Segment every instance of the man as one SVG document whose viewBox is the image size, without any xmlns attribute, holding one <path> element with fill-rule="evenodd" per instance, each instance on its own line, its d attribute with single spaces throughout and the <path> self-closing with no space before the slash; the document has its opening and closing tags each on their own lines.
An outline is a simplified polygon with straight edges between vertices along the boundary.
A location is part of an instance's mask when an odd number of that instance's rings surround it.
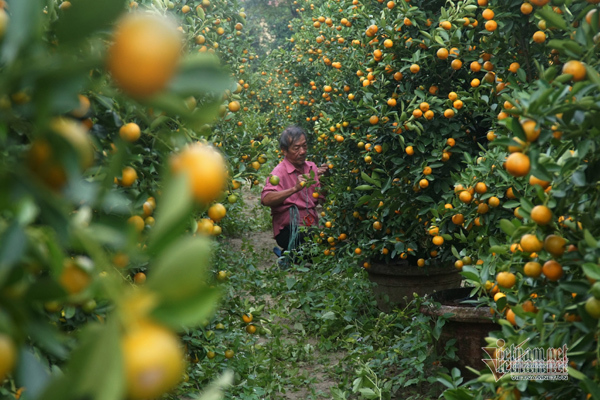
<svg viewBox="0 0 600 400">
<path fill-rule="evenodd" d="M 306 161 L 307 149 L 307 137 L 302 128 L 295 126 L 289 126 L 282 133 L 280 139 L 280 148 L 285 158 L 271 171 L 271 176 L 278 176 L 279 182 L 274 181 L 274 185 L 269 178 L 261 194 L 261 204 L 270 207 L 272 216 L 274 237 L 277 243 L 283 250 L 293 250 L 303 239 L 304 235 L 298 235 L 297 226 L 312 226 L 317 224 L 318 220 L 316 206 L 319 200 L 324 200 L 323 195 L 316 199 L 312 194 L 320 187 L 319 178 L 327 169 L 327 163 L 318 168 L 314 162 Z M 304 183 L 311 178 L 311 171 L 314 172 L 314 179 L 316 183 L 307 188 Z M 280 257 L 282 252 L 278 247 L 273 250 Z M 290 244 L 290 238 L 295 239 Z"/>
</svg>

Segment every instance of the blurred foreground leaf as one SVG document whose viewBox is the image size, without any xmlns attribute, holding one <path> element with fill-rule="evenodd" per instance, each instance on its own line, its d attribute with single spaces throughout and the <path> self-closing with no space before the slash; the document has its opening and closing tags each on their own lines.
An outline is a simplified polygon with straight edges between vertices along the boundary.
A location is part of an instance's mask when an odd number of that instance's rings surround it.
<svg viewBox="0 0 600 400">
<path fill-rule="evenodd" d="M 233 371 L 228 370 L 223 373 L 223 375 L 216 380 L 200 395 L 195 400 L 221 400 L 224 396 L 223 391 L 233 384 L 234 375 Z"/>
<path fill-rule="evenodd" d="M 206 273 L 210 260 L 210 243 L 208 239 L 197 237 L 186 237 L 179 240 L 161 253 L 152 267 L 152 272 L 149 276 L 147 283 L 147 288 L 158 293 L 162 301 L 168 302 L 193 298 L 206 283 Z"/>
<path fill-rule="evenodd" d="M 27 238 L 23 229 L 17 222 L 15 222 L 7 228 L 0 236 L 0 284 L 8 274 L 11 268 L 21 257 L 25 249 L 27 241 Z"/>
<path fill-rule="evenodd" d="M 121 357 L 119 330 L 117 320 L 110 321 L 105 325 L 89 325 L 81 334 L 81 344 L 73 353 L 67 366 L 65 375 L 54 381 L 45 391 L 41 399 L 48 400 L 71 400 L 87 398 L 92 398 L 96 400 L 111 400 L 123 398 L 124 391 L 123 368 Z"/>
<path fill-rule="evenodd" d="M 21 399 L 26 400 L 38 399 L 52 400 L 44 396 L 38 397 L 39 395 L 46 385 L 50 378 L 49 372 L 38 357 L 37 357 L 29 350 L 22 350 L 19 356 L 19 363 L 16 372 L 16 381 L 19 386 L 28 388 Z"/>
<path fill-rule="evenodd" d="M 56 33 L 60 44 L 75 44 L 85 39 L 97 31 L 108 27 L 124 10 L 125 0 L 104 0 L 100 2 L 95 0 L 80 0 L 73 2 L 71 7 L 62 12 L 56 24 Z"/>
<path fill-rule="evenodd" d="M 21 50 L 21 47 L 30 46 L 34 42 L 41 37 L 43 30 L 43 25 L 42 21 L 43 15 L 41 12 L 32 12 L 32 10 L 42 10 L 44 1 L 42 0 L 11 0 L 9 2 L 11 21 L 9 25 L 2 45 L 1 60 L 4 63 L 9 64 L 13 62 Z"/>
<path fill-rule="evenodd" d="M 169 91 L 176 93 L 183 96 L 188 96 L 212 93 L 222 93 L 227 89 L 231 88 L 233 81 L 226 71 L 220 63 L 219 58 L 210 54 L 198 53 L 189 55 L 183 59 L 179 68 L 177 75 L 173 78 L 168 87 Z"/>
<path fill-rule="evenodd" d="M 214 310 L 220 297 L 220 291 L 215 288 L 202 287 L 198 289 L 197 294 L 183 300 L 163 301 L 152 313 L 153 318 L 170 327 L 176 330 L 180 330 L 182 326 L 191 327 L 199 325 L 204 320 L 210 317 Z"/>
<path fill-rule="evenodd" d="M 187 177 L 182 174 L 171 179 L 168 184 L 164 189 L 164 194 L 157 208 L 156 215 L 156 224 L 153 228 L 149 238 L 149 244 L 148 249 L 151 254 L 158 254 L 174 240 L 185 230 L 193 205 L 190 189 Z"/>
</svg>

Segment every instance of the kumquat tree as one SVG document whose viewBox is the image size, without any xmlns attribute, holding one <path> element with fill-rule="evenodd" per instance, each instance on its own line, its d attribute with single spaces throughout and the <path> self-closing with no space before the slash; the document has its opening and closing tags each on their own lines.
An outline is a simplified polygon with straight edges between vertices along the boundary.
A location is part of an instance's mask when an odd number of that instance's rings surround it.
<svg viewBox="0 0 600 400">
<path fill-rule="evenodd" d="M 600 399 L 599 333 L 600 305 L 600 0 L 126 0 L 0 0 L 0 398 L 25 400 L 204 399 Z M 299 193 L 322 203 L 316 208 L 319 220 L 300 228 L 304 240 L 293 253 L 277 258 L 269 207 L 260 204 L 264 186 L 282 189 L 285 178 L 271 172 L 291 151 L 280 147 L 280 134 L 291 124 L 303 129 L 307 143 L 307 159 L 327 171 L 306 176 Z M 452 277 L 438 288 L 440 272 Z M 467 313 L 483 325 L 473 328 Z"/>
</svg>

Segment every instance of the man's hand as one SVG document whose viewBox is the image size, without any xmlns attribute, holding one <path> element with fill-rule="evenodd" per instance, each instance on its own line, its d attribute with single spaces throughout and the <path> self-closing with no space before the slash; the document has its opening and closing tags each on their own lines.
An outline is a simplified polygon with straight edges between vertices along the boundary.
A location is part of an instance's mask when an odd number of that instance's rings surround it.
<svg viewBox="0 0 600 400">
<path fill-rule="evenodd" d="M 295 186 L 294 187 L 294 192 L 298 192 L 304 188 L 306 183 L 306 178 L 302 175 L 299 176 Z"/>
<path fill-rule="evenodd" d="M 327 163 L 323 163 L 322 165 L 317 168 L 317 172 L 319 176 L 323 175 L 327 170 L 328 172 L 328 167 Z"/>
</svg>

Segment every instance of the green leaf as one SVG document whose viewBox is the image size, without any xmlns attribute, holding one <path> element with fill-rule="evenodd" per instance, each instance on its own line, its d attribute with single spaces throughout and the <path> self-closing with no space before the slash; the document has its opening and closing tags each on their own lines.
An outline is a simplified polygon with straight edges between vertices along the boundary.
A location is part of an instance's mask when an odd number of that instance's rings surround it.
<svg viewBox="0 0 600 400">
<path fill-rule="evenodd" d="M 372 390 L 373 389 L 368 388 L 360 388 L 358 390 L 362 396 L 368 399 L 376 399 L 380 397 Z"/>
<path fill-rule="evenodd" d="M 144 101 L 144 105 L 154 108 L 156 110 L 161 110 L 171 115 L 176 115 L 185 120 L 189 123 L 191 129 L 202 131 L 203 125 L 214 121 L 218 113 L 221 103 L 220 99 L 216 99 L 211 102 L 206 102 L 200 107 L 190 111 L 184 99 L 178 94 L 171 92 L 163 92 Z"/>
<path fill-rule="evenodd" d="M 32 12 L 32 10 L 42 10 L 44 7 L 44 0 L 19 0 L 10 2 L 10 22 L 8 25 L 7 31 L 3 40 L 1 58 L 2 64 L 11 64 L 19 54 L 22 47 L 28 46 L 33 49 L 35 43 L 40 39 L 44 30 L 44 24 L 42 20 L 44 14 L 41 12 Z"/>
<path fill-rule="evenodd" d="M 475 281 L 479 281 L 480 279 L 479 274 L 476 268 L 471 266 L 468 266 L 464 265 L 462 271 L 461 270 L 461 275 L 468 279 Z"/>
<path fill-rule="evenodd" d="M 369 183 L 378 187 L 381 187 L 381 183 L 380 180 L 372 178 L 373 177 L 368 176 L 365 172 L 361 172 L 361 175 L 362 179 Z M 363 186 L 369 186 L 367 185 L 360 185 Z M 359 190 L 358 187 L 355 189 Z"/>
<path fill-rule="evenodd" d="M 67 319 L 70 319 L 74 317 L 76 309 L 73 305 L 66 305 L 63 309 L 64 313 L 65 311 L 65 316 L 63 316 Z"/>
<path fill-rule="evenodd" d="M 519 68 L 517 71 L 517 75 L 519 79 L 520 80 L 524 82 L 528 81 L 527 80 L 527 76 L 525 71 L 524 68 Z"/>
<path fill-rule="evenodd" d="M 564 44 L 565 44 L 567 40 L 552 39 L 548 41 L 548 46 L 551 48 L 558 50 L 563 50 L 564 48 Z M 551 80 L 551 78 L 547 78 L 544 76 L 545 79 L 549 81 Z"/>
<path fill-rule="evenodd" d="M 600 88 L 600 74 L 591 66 L 590 65 L 586 65 L 587 77 Z"/>
<path fill-rule="evenodd" d="M 520 202 L 515 200 L 510 200 L 506 202 L 501 206 L 506 209 L 511 209 L 520 205 Z"/>
<path fill-rule="evenodd" d="M 592 394 L 592 399 L 597 400 L 595 399 L 600 399 L 600 387 L 597 383 L 590 379 L 586 377 L 581 384 L 586 392 Z"/>
<path fill-rule="evenodd" d="M 193 208 L 193 203 L 188 180 L 186 174 L 181 174 L 170 181 L 163 192 L 164 194 L 158 205 L 156 213 L 156 223 L 151 232 L 149 239 L 148 251 L 152 254 L 157 254 L 179 236 L 186 229 L 190 214 Z"/>
<path fill-rule="evenodd" d="M 559 71 L 559 69 L 556 65 L 546 69 L 544 73 L 544 80 L 548 81 L 552 81 L 557 75 Z M 551 40 L 548 44 L 549 47 L 558 49 L 558 47 L 557 46 L 553 46 L 552 43 L 555 40 Z"/>
<path fill-rule="evenodd" d="M 203 287 L 190 297 L 181 300 L 167 301 L 163 301 L 152 313 L 153 318 L 170 327 L 175 330 L 180 330 L 182 326 L 187 327 L 193 327 L 198 325 L 204 320 L 210 317 L 214 310 L 217 304 L 221 294 L 216 288 Z"/>
<path fill-rule="evenodd" d="M 356 187 L 355 190 L 360 191 L 365 191 L 374 190 L 374 187 L 373 187 L 369 185 L 360 185 Z"/>
<path fill-rule="evenodd" d="M 66 291 L 60 286 L 56 280 L 49 277 L 43 277 L 36 280 L 29 288 L 27 292 L 27 296 L 28 300 L 33 301 L 38 301 L 42 302 L 54 300 L 61 299 L 67 296 Z"/>
<path fill-rule="evenodd" d="M 525 212 L 530 214 L 534 206 L 532 202 L 526 198 L 524 197 L 522 198 L 521 199 L 521 210 L 525 211 Z"/>
<path fill-rule="evenodd" d="M 512 235 L 516 229 L 516 228 L 509 220 L 505 219 L 501 219 L 499 223 L 500 227 L 507 235 L 512 236 Z"/>
<path fill-rule="evenodd" d="M 416 200 L 429 203 L 435 203 L 435 201 L 429 196 L 425 195 L 421 195 L 417 197 Z"/>
<path fill-rule="evenodd" d="M 508 252 L 506 248 L 501 246 L 491 246 L 489 251 L 491 252 L 489 253 L 495 253 L 499 255 L 504 254 L 505 254 Z"/>
<path fill-rule="evenodd" d="M 582 267 L 586 276 L 591 279 L 600 280 L 600 265 L 599 265 L 592 263 L 586 263 L 582 265 Z"/>
<path fill-rule="evenodd" d="M 536 317 L 535 318 L 535 325 L 537 329 L 537 332 L 543 333 L 544 331 L 544 322 L 545 324 L 544 317 L 544 313 L 537 313 Z"/>
<path fill-rule="evenodd" d="M 222 400 L 224 397 L 224 391 L 232 385 L 234 381 L 234 371 L 228 370 L 223 373 L 220 377 L 213 381 L 210 385 L 202 394 L 195 398 L 195 400 Z"/>
<path fill-rule="evenodd" d="M 571 40 L 567 40 L 564 44 L 564 47 L 567 52 L 570 53 L 569 55 L 576 57 L 582 55 L 583 51 L 584 51 L 582 47 L 576 42 Z"/>
<path fill-rule="evenodd" d="M 575 186 L 582 187 L 586 186 L 586 179 L 585 174 L 582 170 L 578 170 L 573 173 L 572 177 L 572 181 Z"/>
<path fill-rule="evenodd" d="M 561 282 L 559 285 L 560 288 L 565 291 L 569 293 L 576 293 L 582 295 L 584 295 L 588 293 L 589 289 L 589 284 L 586 282 L 580 281 L 578 282 Z"/>
<path fill-rule="evenodd" d="M 183 59 L 175 76 L 168 84 L 168 91 L 184 96 L 199 95 L 209 93 L 222 93 L 227 89 L 231 88 L 233 81 L 224 68 L 220 64 L 218 57 L 208 53 L 194 53 L 187 56 Z"/>
<path fill-rule="evenodd" d="M 169 116 L 161 115 L 154 119 L 150 125 L 150 129 L 153 130 L 170 120 Z"/>
<path fill-rule="evenodd" d="M 286 285 L 289 291 L 290 290 L 291 290 L 296 283 L 297 283 L 296 279 L 292 277 L 288 277 L 287 279 L 286 277 Z"/>
<path fill-rule="evenodd" d="M 373 197 L 369 195 L 365 195 L 358 199 L 356 205 L 359 206 L 371 200 L 372 198 Z"/>
<path fill-rule="evenodd" d="M 471 391 L 465 388 L 458 388 L 454 389 L 449 389 L 444 391 L 443 393 L 444 399 L 449 400 L 472 400 L 475 398 L 473 394 L 471 394 Z"/>
<path fill-rule="evenodd" d="M 526 140 L 526 136 L 524 131 L 522 127 L 517 118 L 506 118 L 506 126 L 518 137 L 523 140 Z"/>
<path fill-rule="evenodd" d="M 15 221 L 1 234 L 0 239 L 0 285 L 9 273 L 11 269 L 21 258 L 25 250 L 27 242 L 27 238 L 22 227 Z"/>
<path fill-rule="evenodd" d="M 46 351 L 61 360 L 65 360 L 68 356 L 68 352 L 66 348 L 59 337 L 59 333 L 57 332 L 56 327 L 52 327 L 49 322 L 43 321 L 31 321 L 28 326 L 27 330 L 32 339 L 37 346 L 45 351 Z"/>
<path fill-rule="evenodd" d="M 18 358 L 19 362 L 17 366 L 15 379 L 18 386 L 27 388 L 27 397 L 36 399 L 37 398 L 47 400 L 65 400 L 65 397 L 48 397 L 44 396 L 38 397 L 45 388 L 51 378 L 48 370 L 30 350 L 21 349 L 20 353 Z"/>
<path fill-rule="evenodd" d="M 578 380 L 584 380 L 587 378 L 586 375 L 574 368 L 568 368 L 568 375 Z"/>
<path fill-rule="evenodd" d="M 98 400 L 111 400 L 124 397 L 125 385 L 120 341 L 119 326 L 116 318 L 104 325 L 96 324 L 87 326 L 81 335 L 81 344 L 73 353 L 66 370 L 66 374 L 70 382 L 73 397 L 80 398 L 91 396 Z"/>
<path fill-rule="evenodd" d="M 450 389 L 454 388 L 454 386 L 452 382 L 452 378 L 449 375 L 445 374 L 439 374 L 438 378 L 437 376 L 436 379 L 437 381 Z"/>
<path fill-rule="evenodd" d="M 81 0 L 72 2 L 72 6 L 67 10 L 62 11 L 60 17 L 56 23 L 56 32 L 59 44 L 74 44 L 85 39 L 97 31 L 108 28 L 112 23 L 124 10 L 124 0 L 104 0 L 101 2 L 94 0 Z"/>
<path fill-rule="evenodd" d="M 91 224 L 90 229 L 93 233 L 94 238 L 99 242 L 107 245 L 111 245 L 115 247 L 118 247 L 127 240 L 127 232 L 122 230 L 115 226 L 111 226 L 103 224 L 97 223 L 99 224 Z"/>
<path fill-rule="evenodd" d="M 598 243 L 596 240 L 589 231 L 590 230 L 586 229 L 584 231 L 584 238 L 588 246 L 592 248 L 596 248 L 598 247 Z"/>
<path fill-rule="evenodd" d="M 392 177 L 390 176 L 386 182 L 386 183 L 382 189 L 381 192 L 384 193 L 391 188 L 392 184 Z"/>
<path fill-rule="evenodd" d="M 462 258 L 461 257 L 458 252 L 454 246 L 451 246 L 451 250 L 453 255 L 458 259 Z"/>
<path fill-rule="evenodd" d="M 551 7 L 545 6 L 537 11 L 537 14 L 541 16 L 547 23 L 548 27 L 556 27 L 567 31 L 568 27 L 564 19 L 557 13 L 553 11 Z"/>
<path fill-rule="evenodd" d="M 335 318 L 335 313 L 331 311 L 329 311 L 321 315 L 321 319 L 326 320 L 334 320 Z"/>
<path fill-rule="evenodd" d="M 210 240 L 203 237 L 187 237 L 178 240 L 159 254 L 153 266 L 146 285 L 149 290 L 157 292 L 163 301 L 169 302 L 175 300 L 182 300 L 195 297 L 196 293 L 206 284 L 206 272 L 210 262 Z"/>
<path fill-rule="evenodd" d="M 498 310 L 500 310 L 504 309 L 507 304 L 507 299 L 506 297 L 502 297 L 497 300 L 495 300 L 495 301 L 497 305 Z M 507 322 L 506 320 L 505 322 Z"/>
<path fill-rule="evenodd" d="M 552 175 L 548 172 L 544 166 L 539 163 L 535 163 L 532 169 L 532 175 L 533 175 L 539 179 L 540 179 L 551 182 L 553 179 Z"/>
<path fill-rule="evenodd" d="M 27 393 L 23 395 L 22 399 L 28 400 L 30 399 L 59 400 L 77 400 L 72 396 L 72 392 L 70 390 L 70 383 L 66 376 L 62 375 L 53 377 L 55 378 L 46 387 L 42 388 L 44 391 L 41 397 L 36 397 L 30 392 L 31 397 L 30 398 Z"/>
</svg>

